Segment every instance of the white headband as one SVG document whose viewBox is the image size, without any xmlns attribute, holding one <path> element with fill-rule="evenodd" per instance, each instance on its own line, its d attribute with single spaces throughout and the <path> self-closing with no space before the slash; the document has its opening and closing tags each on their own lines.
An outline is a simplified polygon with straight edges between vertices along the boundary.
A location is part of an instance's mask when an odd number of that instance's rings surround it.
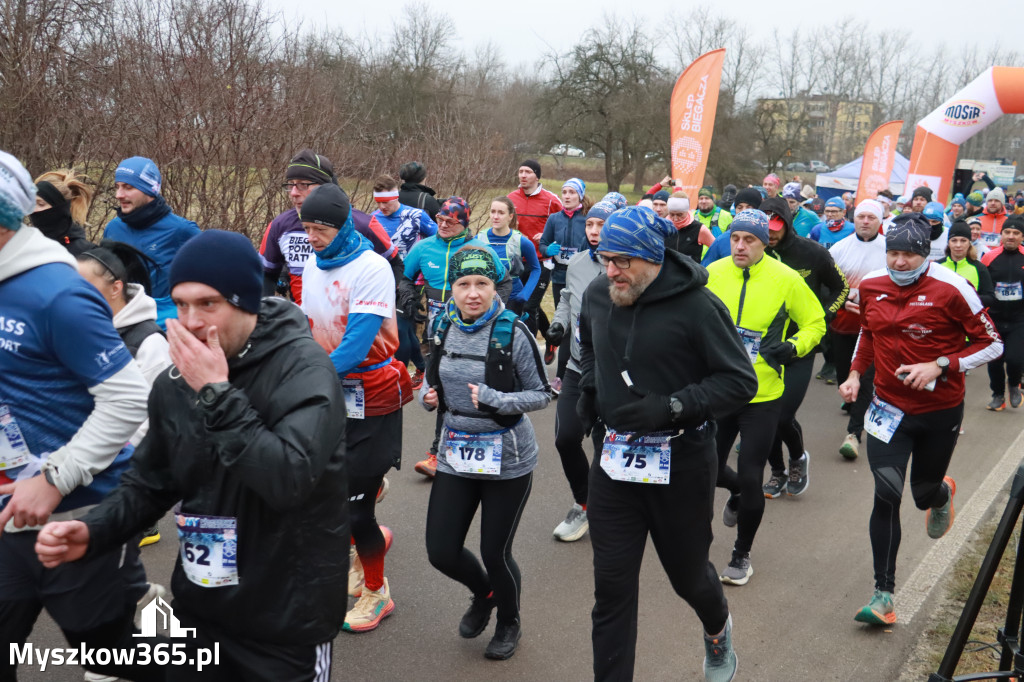
<svg viewBox="0 0 1024 682">
<path fill-rule="evenodd" d="M 670 212 L 689 212 L 690 206 L 688 198 L 672 196 L 667 200 L 667 210 Z"/>
</svg>

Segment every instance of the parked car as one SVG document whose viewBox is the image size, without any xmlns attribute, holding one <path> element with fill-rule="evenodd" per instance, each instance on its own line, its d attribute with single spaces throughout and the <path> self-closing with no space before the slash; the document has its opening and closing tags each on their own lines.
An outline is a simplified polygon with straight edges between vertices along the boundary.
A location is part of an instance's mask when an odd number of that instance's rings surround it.
<svg viewBox="0 0 1024 682">
<path fill-rule="evenodd" d="M 789 172 L 807 172 L 809 169 L 807 165 L 801 162 L 791 162 L 785 166 L 785 170 Z"/>
<path fill-rule="evenodd" d="M 810 160 L 807 165 L 810 172 L 819 173 L 824 173 L 830 171 L 830 167 L 822 161 L 818 160 Z"/>
<path fill-rule="evenodd" d="M 571 145 L 565 144 L 554 145 L 549 151 L 549 154 L 560 156 L 564 156 L 578 158 L 585 158 L 586 154 L 583 150 Z"/>
<path fill-rule="evenodd" d="M 1014 178 L 1014 182 L 1017 183 L 1024 182 L 1024 175 L 1019 175 Z"/>
</svg>

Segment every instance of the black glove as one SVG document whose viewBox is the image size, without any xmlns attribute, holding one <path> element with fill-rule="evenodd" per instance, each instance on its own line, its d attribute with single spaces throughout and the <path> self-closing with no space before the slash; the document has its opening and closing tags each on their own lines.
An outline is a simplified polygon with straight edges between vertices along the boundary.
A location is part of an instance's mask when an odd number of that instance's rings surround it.
<svg viewBox="0 0 1024 682">
<path fill-rule="evenodd" d="M 796 358 L 797 352 L 794 344 L 788 341 L 784 341 L 768 347 L 760 349 L 760 355 L 765 360 L 768 365 L 781 375 L 783 366 L 787 364 Z"/>
<path fill-rule="evenodd" d="M 609 419 L 615 426 L 616 430 L 635 432 L 635 438 L 651 432 L 679 427 L 673 421 L 669 403 L 669 397 L 655 394 L 649 394 L 637 401 L 628 403 L 616 409 Z"/>
<path fill-rule="evenodd" d="M 547 331 L 544 333 L 544 337 L 547 343 L 551 346 L 559 346 L 565 335 L 565 329 L 563 325 L 557 322 L 550 325 Z"/>
<path fill-rule="evenodd" d="M 521 316 L 525 308 L 526 302 L 520 299 L 514 298 L 510 298 L 507 303 L 506 307 L 513 312 L 518 316 Z"/>
<path fill-rule="evenodd" d="M 589 390 L 582 390 L 576 408 L 576 413 L 580 420 L 583 427 L 584 437 L 589 437 L 593 430 L 599 419 L 596 407 L 596 396 L 594 392 Z"/>
</svg>

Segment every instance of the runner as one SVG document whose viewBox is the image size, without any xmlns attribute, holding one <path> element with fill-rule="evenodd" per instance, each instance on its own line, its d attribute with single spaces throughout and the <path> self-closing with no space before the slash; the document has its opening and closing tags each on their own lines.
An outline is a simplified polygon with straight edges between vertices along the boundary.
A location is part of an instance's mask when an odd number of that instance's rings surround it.
<svg viewBox="0 0 1024 682">
<path fill-rule="evenodd" d="M 156 323 L 157 310 L 155 301 L 146 293 L 149 282 L 147 258 L 128 244 L 105 240 L 100 245 L 80 254 L 77 259 L 79 273 L 98 290 L 112 310 L 115 329 L 142 371 L 150 388 L 159 374 L 172 363 L 165 334 Z M 139 545 L 144 546 L 158 542 L 161 538 L 156 524 L 144 532 Z M 148 420 L 142 424 L 128 442 L 136 448 L 148 431 Z"/>
<path fill-rule="evenodd" d="M 989 192 L 985 199 L 985 210 L 979 214 L 981 229 L 981 237 L 989 249 L 997 249 L 1000 244 L 1002 227 L 1007 219 L 1006 202 L 1005 194 L 1002 189 L 997 187 Z"/>
<path fill-rule="evenodd" d="M 766 194 L 766 198 L 774 198 L 779 196 L 779 189 L 781 185 L 781 180 L 778 175 L 774 173 L 767 174 L 762 181 L 762 186 L 765 190 Z"/>
<path fill-rule="evenodd" d="M 436 215 L 440 208 L 440 203 L 436 198 L 436 191 L 424 184 L 427 171 L 425 165 L 417 161 L 412 161 L 402 165 L 399 170 L 399 176 L 402 182 L 399 193 L 399 201 L 407 206 L 425 211 L 433 222 L 436 218 Z"/>
<path fill-rule="evenodd" d="M 1011 408 L 1020 407 L 1022 400 L 1021 387 L 1024 346 L 1024 255 L 1021 249 L 1021 243 L 1024 238 L 1024 217 L 1013 216 L 1002 223 L 1002 245 L 994 248 L 981 260 L 988 269 L 994 284 L 994 300 L 990 302 L 990 314 L 1005 345 L 1002 357 L 989 362 L 988 369 L 992 399 L 987 408 L 993 411 L 1001 411 L 1006 407 L 1005 392 L 1008 383 Z"/>
<path fill-rule="evenodd" d="M 328 158 L 305 148 L 292 158 L 285 172 L 285 181 L 281 186 L 288 194 L 293 207 L 276 216 L 265 230 L 260 249 L 260 256 L 264 266 L 264 295 L 269 296 L 279 293 L 290 295 L 293 301 L 300 305 L 302 288 L 301 277 L 306 262 L 312 250 L 298 214 L 305 199 L 313 189 L 324 184 L 337 184 L 332 164 Z M 387 258 L 394 269 L 401 270 L 401 259 L 396 259 L 398 250 L 383 227 L 378 223 L 371 224 L 370 216 L 356 209 L 352 210 L 356 230 L 371 242 L 374 252 Z M 287 275 L 287 285 L 283 289 L 278 285 L 283 273 Z"/>
<path fill-rule="evenodd" d="M 720 419 L 716 442 L 718 457 L 718 486 L 731 492 L 723 516 L 726 527 L 737 527 L 737 537 L 730 562 L 721 575 L 722 582 L 732 585 L 746 585 L 753 573 L 750 557 L 753 541 L 764 513 L 765 497 L 762 489 L 765 468 L 779 421 L 784 390 L 784 366 L 811 353 L 825 333 L 824 312 L 818 298 L 795 270 L 764 254 L 770 238 L 768 217 L 760 209 L 739 212 L 731 225 L 732 258 L 719 260 L 708 267 L 708 289 L 719 297 L 728 309 L 758 378 L 758 392 L 749 402 L 727 417 Z M 738 434 L 741 438 L 736 472 L 728 466 L 728 458 Z M 798 331 L 790 333 L 790 320 L 798 325 Z M 771 204 L 782 211 L 782 201 Z"/>
<path fill-rule="evenodd" d="M 614 212 L 604 224 L 597 251 L 607 273 L 592 280 L 583 298 L 580 321 L 581 395 L 577 409 L 586 434 L 608 430 L 601 457 L 595 457 L 590 474 L 587 512 L 594 555 L 595 606 L 592 612 L 595 681 L 633 679 L 639 603 L 639 573 L 649 534 L 674 591 L 692 607 L 704 626 L 704 679 L 719 682 L 733 680 L 737 665 L 729 608 L 708 553 L 712 538 L 711 515 L 715 481 L 714 420 L 753 397 L 757 379 L 723 304 L 705 288 L 706 272 L 686 257 L 664 249 L 664 229 L 653 212 L 638 206 Z M 647 443 L 632 443 L 647 436 Z"/>
<path fill-rule="evenodd" d="M 436 224 L 425 211 L 401 204 L 398 183 L 390 176 L 380 175 L 373 186 L 374 198 L 379 209 L 370 216 L 370 228 L 374 231 L 384 231 L 397 249 L 397 258 L 391 259 L 396 281 L 402 277 L 402 262 L 414 244 L 421 239 L 436 234 L 437 228 Z M 400 343 L 395 355 L 404 367 L 411 361 L 416 369 L 412 376 L 412 386 L 415 391 L 421 386 L 425 367 L 425 361 L 422 354 L 414 320 L 403 317 L 397 319 Z"/>
<path fill-rule="evenodd" d="M 585 228 L 586 216 L 591 204 L 585 194 L 586 184 L 578 178 L 571 178 L 565 182 L 562 188 L 562 210 L 549 216 L 539 242 L 539 252 L 552 258 L 551 283 L 554 301 L 556 305 L 565 286 L 566 269 L 569 260 L 586 245 Z M 551 387 L 556 396 L 561 392 L 562 378 L 570 355 L 566 347 L 557 347 L 558 358 L 555 378 L 551 380 Z M 545 363 L 550 363 L 556 346 L 546 342 Z M 667 192 L 661 190 L 658 194 L 665 194 L 664 200 L 668 198 Z"/>
<path fill-rule="evenodd" d="M 514 205 L 508 197 L 498 197 L 492 200 L 490 208 L 491 227 L 478 233 L 478 238 L 489 246 L 499 257 L 503 266 L 508 270 L 512 278 L 513 287 L 508 302 L 508 308 L 520 316 L 525 312 L 526 306 L 540 277 L 541 267 L 534 244 L 518 230 L 518 223 Z"/>
<path fill-rule="evenodd" d="M 517 527 L 530 492 L 539 449 L 531 422 L 524 413 L 545 408 L 550 399 L 539 351 L 527 327 L 504 307 L 494 288 L 503 277 L 495 253 L 483 247 L 465 246 L 452 257 L 447 275 L 453 294 L 433 326 L 437 351 L 431 354 L 427 381 L 419 396 L 428 410 L 444 404 L 444 457 L 440 459 L 428 505 L 426 539 L 428 557 L 434 568 L 471 589 L 472 603 L 459 624 L 459 635 L 474 639 L 486 629 L 492 609 L 497 608 L 497 627 L 484 655 L 499 661 L 513 657 L 522 634 L 520 613 L 521 575 L 511 552 Z M 483 566 L 465 547 L 466 536 L 479 506 L 481 510 L 481 555 Z"/>
<path fill-rule="evenodd" d="M 979 259 L 983 259 L 986 254 L 990 251 L 989 247 L 986 245 L 981 233 L 981 219 L 977 216 L 972 216 L 965 219 L 971 231 L 971 242 L 976 250 Z"/>
<path fill-rule="evenodd" d="M 862 321 L 861 310 L 860 282 L 869 274 L 885 267 L 885 238 L 879 234 L 879 212 L 869 199 L 859 204 L 855 214 L 855 233 L 839 242 L 830 249 L 830 253 L 845 277 L 850 288 L 847 299 L 829 326 L 828 336 L 833 352 L 837 382 L 841 384 L 847 380 Z M 846 436 L 838 449 L 845 459 L 857 459 L 864 428 L 864 417 L 869 405 L 875 368 L 872 364 L 860 377 L 862 388 L 857 400 L 845 404 L 848 415 Z M 898 216 L 893 224 L 902 224 L 908 218 Z"/>
<path fill-rule="evenodd" d="M 171 262 L 182 245 L 200 233 L 196 223 L 172 213 L 161 194 L 162 177 L 155 163 L 147 158 L 137 156 L 126 159 L 119 164 L 115 172 L 115 196 L 118 203 L 117 216 L 106 225 L 103 238 L 127 243 L 150 258 L 150 278 L 153 296 L 158 306 L 157 323 L 164 329 L 166 319 L 175 317 L 176 309 L 171 300 L 168 273 Z"/>
<path fill-rule="evenodd" d="M 197 648 L 219 648 L 220 665 L 206 674 L 216 679 L 329 680 L 332 642 L 341 625 L 345 601 L 346 550 L 349 542 L 348 513 L 341 491 L 346 490 L 343 395 L 333 363 L 311 337 L 308 323 L 297 306 L 274 297 L 261 300 L 263 265 L 248 238 L 238 234 L 209 229 L 183 246 L 170 266 L 169 283 L 180 318 L 167 323 L 173 368 L 157 377 L 150 399 L 150 429 L 118 486 L 82 520 L 49 524 L 40 532 L 36 550 L 46 567 L 78 560 L 86 553 L 110 551 L 156 521 L 173 505 L 181 544 L 172 579 L 173 612 L 182 627 L 195 628 L 195 636 L 180 640 L 194 659 Z M 160 668 L 171 680 L 195 677 L 186 666 Z"/>
<path fill-rule="evenodd" d="M 691 212 L 687 195 L 683 192 L 676 192 L 667 202 L 668 218 L 675 228 L 672 234 L 666 237 L 666 247 L 690 257 L 696 262 L 700 262 L 704 252 L 712 245 L 714 239 L 709 229 L 694 218 Z"/>
<path fill-rule="evenodd" d="M 714 243 L 705 251 L 701 264 L 705 267 L 718 260 L 729 257 L 730 253 L 730 232 L 728 229 L 716 237 Z M 735 208 L 737 213 L 750 209 L 756 209 L 760 206 L 762 199 L 761 193 L 753 188 L 746 188 L 737 193 Z M 699 218 L 699 211 L 695 216 Z"/>
<path fill-rule="evenodd" d="M 947 244 L 945 249 L 946 257 L 937 262 L 941 265 L 962 276 L 970 282 L 985 307 L 991 309 L 996 303 L 991 275 L 988 269 L 978 258 L 976 249 L 971 242 L 971 227 L 963 220 L 956 220 L 949 231 Z"/>
<path fill-rule="evenodd" d="M 945 253 L 948 236 L 946 232 L 945 221 L 946 217 L 944 213 L 942 204 L 938 202 L 929 202 L 922 213 L 922 217 L 927 221 L 932 229 L 930 236 L 931 242 L 929 260 L 937 262 L 945 257 Z"/>
<path fill-rule="evenodd" d="M 304 201 L 300 216 L 316 258 L 307 260 L 303 274 L 303 309 L 310 321 L 313 338 L 330 356 L 345 393 L 347 419 L 345 423 L 346 465 L 352 538 L 355 549 L 349 581 L 349 595 L 360 598 L 345 617 L 343 629 L 352 633 L 374 630 L 395 608 L 384 572 L 384 556 L 391 544 L 392 534 L 389 528 L 379 526 L 375 517 L 376 499 L 388 469 L 400 467 L 402 446 L 402 407 L 413 398 L 408 370 L 393 356 L 398 347 L 394 277 L 387 261 L 373 252 L 371 244 L 355 230 L 349 199 L 339 186 L 329 183 L 315 188 Z"/>
<path fill-rule="evenodd" d="M 127 537 L 78 563 L 53 572 L 44 572 L 34 555 L 37 532 L 49 520 L 80 519 L 113 488 L 127 467 L 133 449 L 124 445 L 145 419 L 148 385 L 114 329 L 109 309 L 98 292 L 78 275 L 73 258 L 64 247 L 21 221 L 34 208 L 36 189 L 27 171 L 12 155 L 0 151 L 0 315 L 6 323 L 0 334 L 0 525 L 0 637 L 11 646 L 24 644 L 44 607 L 72 646 L 130 648 L 138 641 L 131 637 L 136 602 L 146 590 L 145 576 L 136 551 L 129 551 Z M 163 680 L 163 672 L 156 668 L 88 665 L 88 670 L 138 680 Z M 0 679 L 16 680 L 15 657 L 5 655 L 0 663 Z"/>
<path fill-rule="evenodd" d="M 583 446 L 584 430 L 576 410 L 580 395 L 580 373 L 579 322 L 583 293 L 593 279 L 604 272 L 603 266 L 598 262 L 596 250 L 604 223 L 615 210 L 614 204 L 602 201 L 594 205 L 587 214 L 586 227 L 587 249 L 580 251 L 570 260 L 566 276 L 566 286 L 563 290 L 548 333 L 556 343 L 563 343 L 566 337 L 570 339 L 570 357 L 563 382 L 562 395 L 557 405 L 555 428 L 555 442 L 574 501 L 565 519 L 553 531 L 554 538 L 566 542 L 572 542 L 581 538 L 589 528 L 586 512 L 587 508 L 589 464 Z M 595 438 L 594 446 L 595 454 L 601 451 L 600 441 Z"/>
<path fill-rule="evenodd" d="M 697 206 L 693 216 L 701 223 L 708 228 L 716 239 L 726 231 L 733 218 L 729 211 L 715 205 L 713 192 L 706 188 L 701 188 L 698 193 Z M 736 198 L 737 212 L 741 203 L 752 204 L 749 188 L 739 191 Z M 755 191 L 757 195 L 756 205 L 760 203 L 760 194 Z"/>
<path fill-rule="evenodd" d="M 849 290 L 845 279 L 827 251 L 819 245 L 798 235 L 790 220 L 789 200 L 773 198 L 764 200 L 761 207 L 769 219 L 769 246 L 766 253 L 799 273 L 813 293 L 817 296 L 825 312 L 826 323 L 833 318 L 846 300 Z M 805 450 L 802 427 L 796 419 L 796 414 L 806 394 L 813 372 L 816 347 L 806 355 L 793 361 L 786 367 L 778 428 L 769 456 L 771 475 L 763 490 L 766 498 L 777 498 L 784 492 L 792 496 L 803 494 L 809 485 L 809 453 Z M 782 452 L 784 442 L 789 452 L 789 468 L 784 464 Z M 791 334 L 798 330 L 795 324 L 790 329 Z"/>
<path fill-rule="evenodd" d="M 840 387 L 840 394 L 847 403 L 857 401 L 861 389 L 859 377 L 873 362 L 876 368 L 872 404 L 867 419 L 867 452 L 876 487 L 869 527 L 874 564 L 875 590 L 873 597 L 854 617 L 857 621 L 875 625 L 890 625 L 897 620 L 893 600 L 897 554 L 901 538 L 900 513 L 902 494 L 911 456 L 910 489 L 917 508 L 927 511 L 926 526 L 929 537 L 941 538 L 953 524 L 956 483 L 946 473 L 956 443 L 963 413 L 964 373 L 998 357 L 1003 348 L 992 322 L 973 289 L 961 278 L 929 260 L 931 227 L 916 214 L 903 215 L 886 235 L 886 270 L 873 272 L 860 281 L 861 331 L 849 377 Z"/>
<path fill-rule="evenodd" d="M 541 173 L 541 166 L 536 160 L 528 159 L 521 163 L 517 172 L 519 187 L 507 195 L 514 205 L 516 212 L 519 230 L 534 243 L 540 260 L 543 266 L 537 283 L 527 303 L 527 325 L 535 335 L 538 330 L 542 333 L 546 332 L 549 322 L 547 317 L 540 304 L 548 288 L 550 281 L 552 263 L 539 246 L 540 239 L 549 216 L 562 210 L 562 203 L 555 194 L 543 188 L 540 183 Z"/>
<path fill-rule="evenodd" d="M 417 313 L 420 296 L 414 283 L 421 274 L 424 278 L 427 301 L 427 329 L 432 328 L 435 318 L 445 307 L 451 295 L 450 284 L 448 280 L 451 259 L 458 250 L 467 245 L 489 248 L 481 239 L 472 237 L 468 228 L 470 213 L 469 205 L 461 197 L 451 196 L 443 203 L 438 215 L 438 231 L 436 235 L 417 242 L 409 252 L 404 265 L 404 275 L 399 285 L 397 308 L 399 315 L 411 316 Z M 433 478 L 436 471 L 437 461 L 437 450 L 443 424 L 443 411 L 439 411 L 436 422 L 434 439 L 425 459 L 416 463 L 414 470 L 429 478 Z M 509 298 L 513 285 L 499 259 L 498 268 L 501 279 L 498 289 L 498 296 L 504 301 Z"/>
<path fill-rule="evenodd" d="M 76 256 L 94 246 L 87 238 L 83 226 L 87 219 L 94 192 L 93 187 L 71 169 L 46 172 L 35 179 L 37 192 L 34 211 L 28 216 L 32 225 L 40 229 L 45 236 L 56 241 L 65 247 L 71 255 Z"/>
<path fill-rule="evenodd" d="M 653 209 L 658 216 L 662 218 L 667 218 L 668 212 L 667 203 L 670 196 L 668 190 L 662 189 L 653 194 L 651 198 Z"/>
<path fill-rule="evenodd" d="M 841 198 L 833 197 L 825 202 L 824 215 L 824 220 L 816 225 L 810 232 L 808 238 L 819 243 L 828 249 L 836 243 L 854 232 L 854 225 L 846 217 L 846 211 L 845 204 Z"/>
<path fill-rule="evenodd" d="M 785 185 L 782 195 L 789 207 L 792 218 L 792 226 L 799 237 L 807 237 L 814 226 L 820 222 L 818 216 L 801 204 L 804 200 L 800 183 L 793 182 Z"/>
</svg>

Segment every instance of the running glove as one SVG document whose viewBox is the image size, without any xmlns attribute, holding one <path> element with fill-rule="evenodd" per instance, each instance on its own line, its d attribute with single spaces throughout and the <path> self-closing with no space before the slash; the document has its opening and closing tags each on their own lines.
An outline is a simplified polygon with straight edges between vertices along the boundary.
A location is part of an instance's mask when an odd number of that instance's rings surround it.
<svg viewBox="0 0 1024 682">
<path fill-rule="evenodd" d="M 669 403 L 669 397 L 651 393 L 645 396 L 640 400 L 628 403 L 616 409 L 612 414 L 609 420 L 617 431 L 630 431 L 635 432 L 637 437 L 646 433 L 678 427 L 673 421 Z"/>
<path fill-rule="evenodd" d="M 552 346 L 558 346 L 564 338 L 565 332 L 564 326 L 560 323 L 552 323 L 544 334 L 544 337 L 547 343 Z"/>
<path fill-rule="evenodd" d="M 596 395 L 594 391 L 585 389 L 581 391 L 576 407 L 576 411 L 582 425 L 584 438 L 590 436 L 599 419 L 596 407 Z"/>
<path fill-rule="evenodd" d="M 552 243 L 546 248 L 545 253 L 548 256 L 554 256 L 558 254 L 561 250 L 561 246 L 557 243 Z"/>
<path fill-rule="evenodd" d="M 784 341 L 760 350 L 760 354 L 767 364 L 782 376 L 782 367 L 796 358 L 797 352 L 794 344 L 788 341 Z"/>
</svg>

